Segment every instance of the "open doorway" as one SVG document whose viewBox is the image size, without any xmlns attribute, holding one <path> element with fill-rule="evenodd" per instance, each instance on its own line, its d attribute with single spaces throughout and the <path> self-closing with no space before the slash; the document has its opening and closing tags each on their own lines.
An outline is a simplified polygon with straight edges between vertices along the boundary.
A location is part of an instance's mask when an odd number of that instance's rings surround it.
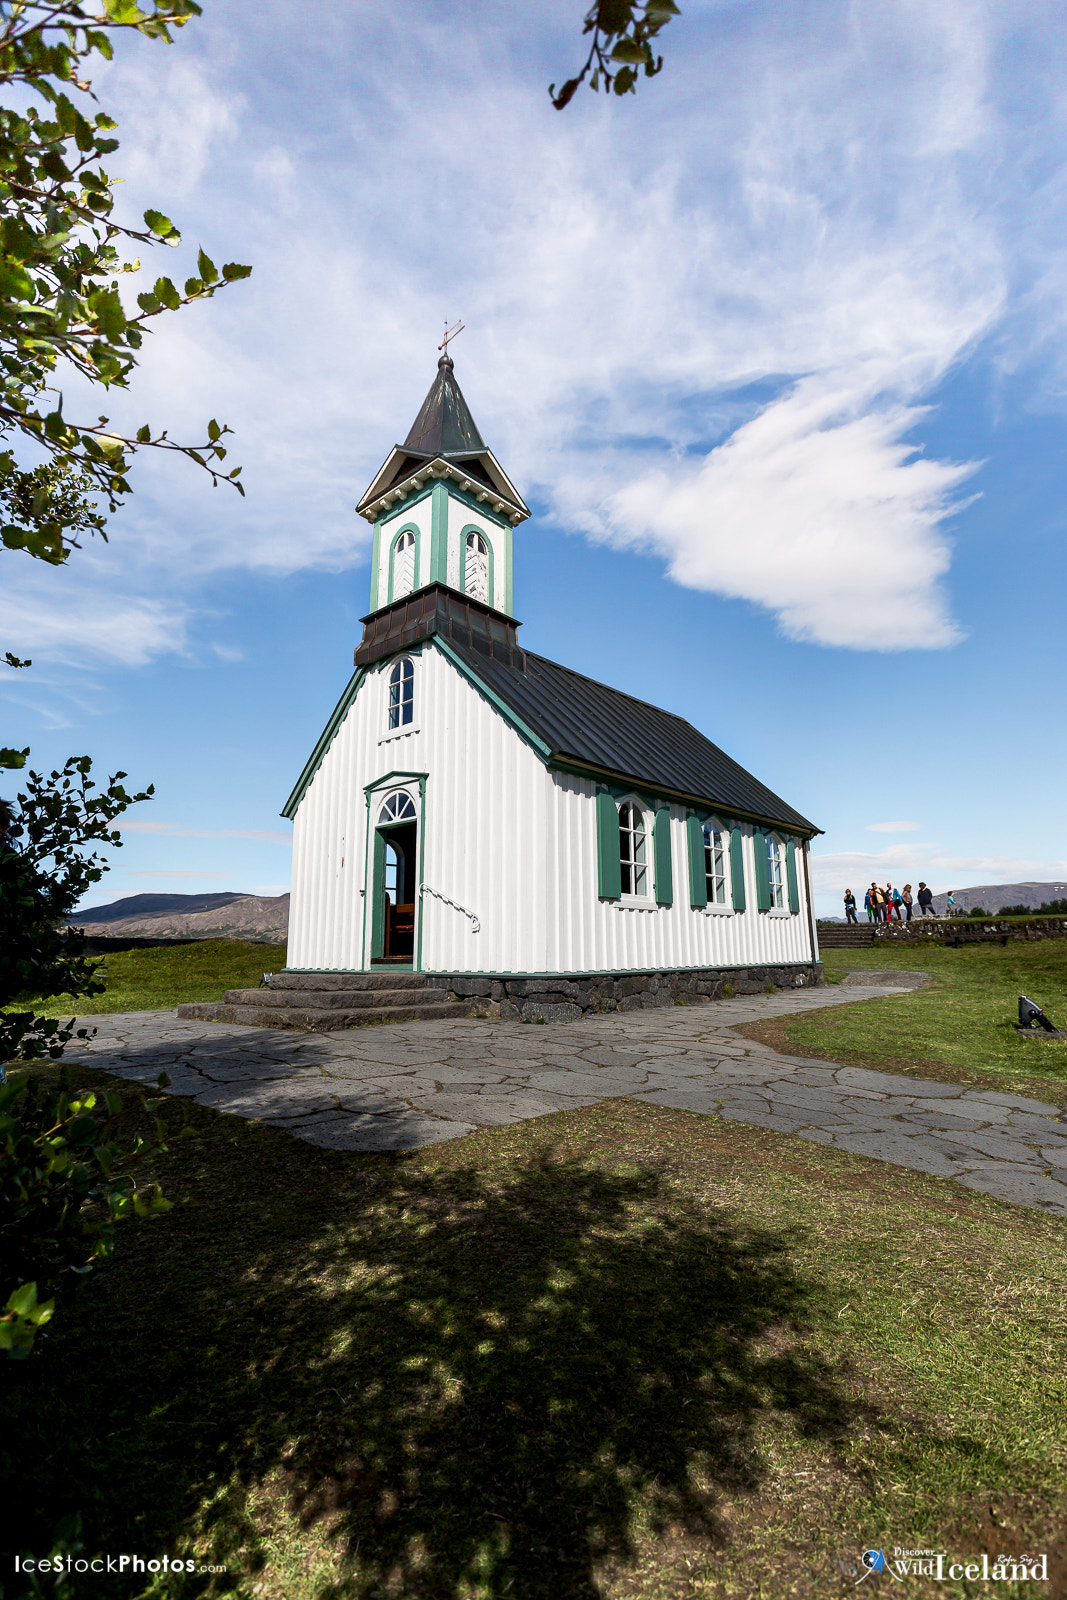
<svg viewBox="0 0 1067 1600">
<path fill-rule="evenodd" d="M 401 793 L 389 797 L 381 809 L 374 837 L 373 872 L 372 963 L 411 966 L 414 960 L 417 899 L 417 827 L 414 804 L 408 795 Z"/>
</svg>

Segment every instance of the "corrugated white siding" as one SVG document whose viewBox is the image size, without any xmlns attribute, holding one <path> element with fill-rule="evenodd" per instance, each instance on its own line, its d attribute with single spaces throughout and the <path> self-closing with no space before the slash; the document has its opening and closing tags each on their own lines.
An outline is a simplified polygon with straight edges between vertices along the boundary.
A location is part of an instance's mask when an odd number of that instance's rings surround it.
<svg viewBox="0 0 1067 1600">
<path fill-rule="evenodd" d="M 551 773 L 500 713 L 440 651 L 430 646 L 416 658 L 415 730 L 398 738 L 385 738 L 388 664 L 368 675 L 302 801 L 296 817 L 288 965 L 299 968 L 358 969 L 369 965 L 370 926 L 367 833 L 366 785 L 391 773 L 426 774 L 422 877 L 426 885 L 479 917 L 480 933 L 463 914 L 428 893 L 415 913 L 421 922 L 421 967 L 425 971 L 545 973 L 762 965 L 811 959 L 802 859 L 798 849 L 799 916 L 773 916 L 755 911 L 755 873 L 751 832 L 744 839 L 747 910 L 744 914 L 707 914 L 689 908 L 685 809 L 671 808 L 674 902 L 669 908 L 602 901 L 597 896 L 595 785 L 589 780 Z M 391 786 L 375 789 L 372 824 Z M 396 778 L 395 787 L 405 787 L 419 805 L 418 783 Z"/>
</svg>

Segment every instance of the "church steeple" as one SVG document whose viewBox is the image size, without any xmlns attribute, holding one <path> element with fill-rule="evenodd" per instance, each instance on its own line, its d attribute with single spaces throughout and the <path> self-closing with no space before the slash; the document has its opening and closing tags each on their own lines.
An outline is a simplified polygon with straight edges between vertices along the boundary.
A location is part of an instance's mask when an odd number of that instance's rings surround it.
<svg viewBox="0 0 1067 1600">
<path fill-rule="evenodd" d="M 438 362 L 438 374 L 427 395 L 403 446 L 408 453 L 451 456 L 484 452 L 486 448 L 454 375 L 454 361 L 445 353 Z"/>
<path fill-rule="evenodd" d="M 454 363 L 446 352 L 439 361 L 437 374 L 403 445 L 396 445 L 356 508 L 375 527 L 370 602 L 373 613 L 409 592 L 432 583 L 445 584 L 510 615 L 512 603 L 512 529 L 531 513 L 483 440 L 454 375 Z"/>
</svg>

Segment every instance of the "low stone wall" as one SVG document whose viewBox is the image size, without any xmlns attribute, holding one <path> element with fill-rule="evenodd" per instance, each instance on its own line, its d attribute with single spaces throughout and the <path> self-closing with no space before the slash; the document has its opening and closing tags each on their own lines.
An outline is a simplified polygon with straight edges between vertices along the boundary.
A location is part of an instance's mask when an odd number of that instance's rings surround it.
<svg viewBox="0 0 1067 1600">
<path fill-rule="evenodd" d="M 874 924 L 874 941 L 920 942 L 925 939 L 972 942 L 1060 939 L 1067 937 L 1067 919 L 1044 917 L 1029 919 L 972 918 L 964 917 L 925 919 L 913 917 L 912 923 Z"/>
<path fill-rule="evenodd" d="M 682 1004 L 706 1004 L 734 994 L 747 995 L 775 990 L 812 987 L 826 983 L 821 964 L 809 963 L 734 969 L 661 972 L 584 974 L 576 978 L 552 977 L 524 978 L 513 976 L 428 976 L 428 983 L 446 991 L 452 1000 L 469 1002 L 469 1010 L 475 1015 L 506 1020 L 557 1022 L 576 1020 L 586 1015 L 652 1009 Z"/>
</svg>

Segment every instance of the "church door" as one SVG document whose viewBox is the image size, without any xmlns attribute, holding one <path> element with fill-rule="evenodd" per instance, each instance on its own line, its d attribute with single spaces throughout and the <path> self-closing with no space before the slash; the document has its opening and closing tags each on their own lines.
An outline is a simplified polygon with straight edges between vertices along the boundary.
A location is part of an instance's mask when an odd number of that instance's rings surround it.
<svg viewBox="0 0 1067 1600">
<path fill-rule="evenodd" d="M 373 838 L 371 882 L 371 964 L 392 965 L 410 969 L 414 963 L 418 880 L 417 836 L 418 830 L 414 803 L 406 793 L 398 793 L 389 797 L 381 807 Z"/>
</svg>

